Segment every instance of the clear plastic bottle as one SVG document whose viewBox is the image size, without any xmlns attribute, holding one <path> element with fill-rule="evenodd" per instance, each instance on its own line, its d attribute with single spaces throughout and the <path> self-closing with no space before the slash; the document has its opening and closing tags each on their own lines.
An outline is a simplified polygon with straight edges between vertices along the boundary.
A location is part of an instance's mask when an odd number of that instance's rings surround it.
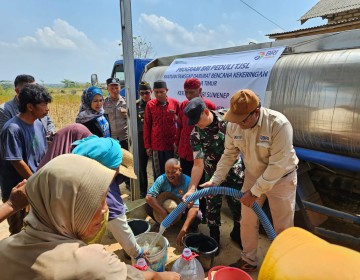
<svg viewBox="0 0 360 280">
<path fill-rule="evenodd" d="M 144 271 L 152 271 L 152 270 L 147 264 L 145 259 L 143 258 L 139 258 L 136 263 L 137 264 L 132 265 L 139 270 Z"/>
<path fill-rule="evenodd" d="M 197 254 L 190 252 L 192 251 L 188 248 L 184 248 L 183 252 L 181 257 L 175 261 L 171 270 L 175 272 L 178 272 L 181 276 L 181 280 L 203 280 L 205 277 L 204 271 L 202 266 L 200 262 L 196 259 Z"/>
</svg>

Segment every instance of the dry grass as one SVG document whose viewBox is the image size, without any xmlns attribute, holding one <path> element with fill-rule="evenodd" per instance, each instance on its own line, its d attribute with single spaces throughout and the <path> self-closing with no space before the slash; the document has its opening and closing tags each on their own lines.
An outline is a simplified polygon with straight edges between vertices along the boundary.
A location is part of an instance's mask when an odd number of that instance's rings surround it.
<svg viewBox="0 0 360 280">
<path fill-rule="evenodd" d="M 75 122 L 75 119 L 78 113 L 81 100 L 82 89 L 48 89 L 52 96 L 54 100 L 49 104 L 50 110 L 50 115 L 55 125 L 57 130 L 58 130 L 67 125 Z M 10 100 L 15 96 L 7 93 L 6 95 L 0 95 L 0 104 Z"/>
<path fill-rule="evenodd" d="M 10 100 L 15 96 L 11 95 L 0 95 L 0 104 L 4 103 Z"/>
<path fill-rule="evenodd" d="M 58 130 L 67 125 L 75 122 L 75 119 L 79 111 L 79 107 L 81 102 L 81 94 L 57 94 L 53 96 L 53 100 L 50 104 L 50 115 L 53 120 L 57 130 Z"/>
</svg>

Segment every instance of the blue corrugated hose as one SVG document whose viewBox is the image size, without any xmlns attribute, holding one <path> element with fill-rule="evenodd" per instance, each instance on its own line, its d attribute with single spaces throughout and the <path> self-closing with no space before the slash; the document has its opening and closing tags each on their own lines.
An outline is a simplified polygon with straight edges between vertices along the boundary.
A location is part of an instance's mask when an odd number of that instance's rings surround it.
<svg viewBox="0 0 360 280">
<path fill-rule="evenodd" d="M 188 203 L 205 196 L 223 194 L 221 195 L 226 195 L 231 196 L 237 198 L 241 198 L 244 194 L 238 190 L 232 189 L 234 188 L 224 187 L 215 186 L 213 187 L 205 188 L 199 191 L 195 192 L 186 199 L 186 202 L 182 202 L 170 213 L 166 217 L 161 224 L 165 228 L 169 227 L 173 222 L 176 218 L 179 215 L 185 211 Z M 257 215 L 259 219 L 267 234 L 268 238 L 272 241 L 277 236 L 268 218 L 259 205 L 255 202 L 252 208 Z"/>
</svg>

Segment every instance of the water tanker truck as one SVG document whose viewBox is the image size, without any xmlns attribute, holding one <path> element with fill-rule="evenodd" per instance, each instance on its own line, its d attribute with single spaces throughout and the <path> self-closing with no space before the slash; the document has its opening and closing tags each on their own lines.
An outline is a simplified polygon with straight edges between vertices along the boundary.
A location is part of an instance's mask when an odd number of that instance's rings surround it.
<svg viewBox="0 0 360 280">
<path fill-rule="evenodd" d="M 253 89 L 260 94 L 263 105 L 283 113 L 292 124 L 294 131 L 294 145 L 300 161 L 298 172 L 297 205 L 296 221 L 316 234 L 332 241 L 360 250 L 360 42 L 360 30 L 347 31 L 269 42 L 158 58 L 147 64 L 141 79 L 152 84 L 155 80 L 164 79 L 168 82 L 169 95 L 176 98 L 180 101 L 185 99 L 182 86 L 185 77 L 198 77 L 202 82 L 203 91 L 219 108 L 228 107 L 231 94 L 219 88 L 216 80 L 211 78 L 211 73 L 224 73 L 216 79 L 221 80 L 223 85 L 235 84 L 236 89 L 248 87 L 252 88 L 253 83 L 244 83 L 244 76 L 254 76 L 267 75 L 267 80 L 263 92 Z M 257 54 L 252 59 L 258 60 L 256 69 L 245 73 L 259 73 L 257 74 L 235 74 L 234 68 L 239 67 L 243 72 L 248 65 L 241 59 L 237 61 L 235 55 L 243 53 Z M 281 50 L 281 53 L 268 72 L 262 71 L 261 63 L 266 63 L 266 52 L 270 51 Z M 221 72 L 209 64 L 208 60 L 229 57 L 233 60 L 222 67 Z M 169 69 L 176 67 L 177 75 L 169 74 Z M 179 68 L 179 64 L 190 62 L 187 68 Z M 180 77 L 178 83 L 171 83 L 173 77 Z M 201 69 L 205 69 L 203 76 L 199 75 Z M 211 91 L 216 84 L 218 92 Z M 231 75 L 225 75 L 226 71 L 233 71 Z M 185 76 L 183 72 L 178 69 L 188 70 Z"/>
</svg>

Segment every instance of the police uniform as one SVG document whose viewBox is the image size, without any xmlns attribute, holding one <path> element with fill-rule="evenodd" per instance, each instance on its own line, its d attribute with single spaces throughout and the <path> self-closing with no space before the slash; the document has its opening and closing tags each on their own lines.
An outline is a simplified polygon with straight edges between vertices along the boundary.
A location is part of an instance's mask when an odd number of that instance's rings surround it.
<svg viewBox="0 0 360 280">
<path fill-rule="evenodd" d="M 127 116 L 121 111 L 127 108 L 125 99 L 119 95 L 119 100 L 114 100 L 109 96 L 104 99 L 103 107 L 105 112 L 108 116 L 111 129 L 111 137 L 120 141 L 121 147 L 128 150 L 128 135 Z"/>
</svg>

